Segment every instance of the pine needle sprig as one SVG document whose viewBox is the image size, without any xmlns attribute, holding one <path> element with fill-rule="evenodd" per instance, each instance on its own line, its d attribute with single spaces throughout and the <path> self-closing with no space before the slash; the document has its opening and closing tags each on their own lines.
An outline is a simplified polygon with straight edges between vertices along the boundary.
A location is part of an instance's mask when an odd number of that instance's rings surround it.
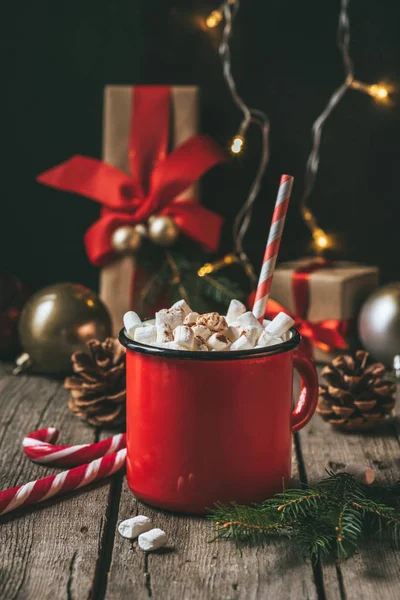
<svg viewBox="0 0 400 600">
<path fill-rule="evenodd" d="M 362 485 L 349 473 L 328 473 L 328 477 L 314 486 L 310 486 L 305 489 L 287 489 L 260 504 L 249 506 L 234 504 L 226 505 L 218 504 L 208 517 L 216 523 L 217 538 L 232 539 L 237 545 L 246 543 L 265 544 L 275 537 L 285 535 L 296 542 L 301 553 L 314 561 L 332 559 L 345 559 L 361 549 L 364 542 L 376 534 L 381 540 L 390 539 L 396 549 L 400 544 L 400 512 L 397 502 L 400 487 L 399 482 L 391 487 Z"/>
</svg>

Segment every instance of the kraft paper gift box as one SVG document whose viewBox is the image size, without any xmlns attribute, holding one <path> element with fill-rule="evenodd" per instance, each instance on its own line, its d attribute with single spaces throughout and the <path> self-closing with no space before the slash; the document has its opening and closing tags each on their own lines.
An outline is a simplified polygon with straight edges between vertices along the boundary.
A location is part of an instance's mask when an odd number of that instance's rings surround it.
<svg viewBox="0 0 400 600">
<path fill-rule="evenodd" d="M 134 86 L 106 86 L 104 100 L 103 137 L 103 160 L 129 174 L 129 149 L 130 127 L 133 107 L 132 98 L 134 91 Z M 111 314 L 114 334 L 118 333 L 122 326 L 122 317 L 126 311 L 134 309 L 135 305 L 135 294 L 132 290 L 135 285 L 135 278 L 139 279 L 135 258 L 131 256 L 123 256 L 114 260 L 101 268 L 100 275 L 100 296 L 108 308 Z M 194 86 L 170 86 L 171 113 L 170 134 L 170 147 L 174 148 L 198 132 L 199 92 L 198 88 Z M 198 187 L 194 185 L 188 188 L 178 197 L 179 199 L 198 198 Z M 140 285 L 144 285 L 146 278 L 146 273 L 140 272 Z"/>
<path fill-rule="evenodd" d="M 336 262 L 324 264 L 324 262 L 314 258 L 305 258 L 294 261 L 283 263 L 276 268 L 271 289 L 271 297 L 297 318 L 297 325 L 301 333 L 302 327 L 308 336 L 314 325 L 315 338 L 324 337 L 323 330 L 326 326 L 331 327 L 337 322 L 338 330 L 343 332 L 345 339 L 350 345 L 356 334 L 356 323 L 359 310 L 363 302 L 378 285 L 379 271 L 377 267 L 350 262 Z M 346 350 L 342 348 L 323 348 L 324 344 L 312 343 L 313 358 L 318 362 L 329 362 L 336 355 Z"/>
</svg>

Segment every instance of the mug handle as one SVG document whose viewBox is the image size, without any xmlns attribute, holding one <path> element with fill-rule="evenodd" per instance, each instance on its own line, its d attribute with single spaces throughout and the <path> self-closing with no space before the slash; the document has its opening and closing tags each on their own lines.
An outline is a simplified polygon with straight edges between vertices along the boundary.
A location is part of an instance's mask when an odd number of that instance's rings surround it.
<svg viewBox="0 0 400 600">
<path fill-rule="evenodd" d="M 295 432 L 299 430 L 307 424 L 314 413 L 317 406 L 318 398 L 318 377 L 315 365 L 312 359 L 302 352 L 294 351 L 294 368 L 299 372 L 301 385 L 300 393 L 295 407 L 292 413 L 292 431 Z"/>
</svg>

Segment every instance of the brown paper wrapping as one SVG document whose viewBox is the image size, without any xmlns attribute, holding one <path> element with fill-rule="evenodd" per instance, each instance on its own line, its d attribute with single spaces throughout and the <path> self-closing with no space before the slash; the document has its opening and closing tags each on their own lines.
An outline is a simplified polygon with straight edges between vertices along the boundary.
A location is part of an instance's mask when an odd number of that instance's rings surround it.
<svg viewBox="0 0 400 600">
<path fill-rule="evenodd" d="M 342 261 L 333 263 L 330 267 L 318 270 L 309 275 L 309 307 L 307 319 L 311 322 L 316 322 L 328 319 L 355 320 L 361 305 L 370 293 L 377 287 L 379 279 L 379 271 L 377 267 Z M 280 264 L 275 271 L 271 289 L 271 297 L 285 307 L 289 312 L 294 313 L 295 308 L 292 283 L 294 271 L 298 268 L 308 264 L 315 259 L 305 258 Z M 336 353 L 327 353 L 314 347 L 314 358 L 319 362 L 325 362 L 330 361 Z M 353 330 L 349 336 L 355 335 Z"/>
<path fill-rule="evenodd" d="M 129 173 L 128 158 L 129 137 L 132 103 L 131 101 L 133 86 L 106 86 L 104 94 L 103 141 L 103 160 L 108 163 Z M 117 335 L 122 326 L 123 314 L 132 308 L 132 285 L 134 281 L 136 265 L 134 257 L 126 256 L 115 260 L 100 270 L 100 296 L 110 311 L 114 334 Z M 171 114 L 172 119 L 171 130 L 171 146 L 175 147 L 198 132 L 198 114 L 199 92 L 198 88 L 194 86 L 171 86 L 171 93 L 172 107 Z M 198 197 L 198 190 L 196 185 L 188 188 L 178 197 L 182 199 Z"/>
</svg>

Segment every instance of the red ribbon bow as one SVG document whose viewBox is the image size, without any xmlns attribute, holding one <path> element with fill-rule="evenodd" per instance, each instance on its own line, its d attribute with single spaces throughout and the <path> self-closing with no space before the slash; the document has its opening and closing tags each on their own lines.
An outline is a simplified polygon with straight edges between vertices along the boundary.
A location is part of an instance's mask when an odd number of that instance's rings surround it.
<svg viewBox="0 0 400 600">
<path fill-rule="evenodd" d="M 345 337 L 349 329 L 349 320 L 327 319 L 316 322 L 312 322 L 307 319 L 307 315 L 309 306 L 309 280 L 310 274 L 317 270 L 330 267 L 330 262 L 320 259 L 311 262 L 304 266 L 297 268 L 294 273 L 292 282 L 295 305 L 295 313 L 290 315 L 289 311 L 277 302 L 271 299 L 268 303 L 266 313 L 267 318 L 273 319 L 279 312 L 285 312 L 291 316 L 295 321 L 295 326 L 302 336 L 303 340 L 302 344 L 305 351 L 312 355 L 312 345 L 326 352 L 331 352 L 336 349 L 347 349 L 347 345 Z"/>
<path fill-rule="evenodd" d="M 38 176 L 37 181 L 46 185 L 86 196 L 100 203 L 102 207 L 100 218 L 85 233 L 85 246 L 90 261 L 97 266 L 103 266 L 116 254 L 111 243 L 112 233 L 122 225 L 133 225 L 147 220 L 151 214 L 171 216 L 183 233 L 198 242 L 207 250 L 216 251 L 223 218 L 191 199 L 177 200 L 177 196 L 195 182 L 211 167 L 227 160 L 225 154 L 211 139 L 200 135 L 191 137 L 167 155 L 170 118 L 170 88 L 166 86 L 134 86 L 132 93 L 132 113 L 130 130 L 129 161 L 131 176 L 119 169 L 96 159 L 77 155 Z"/>
</svg>

